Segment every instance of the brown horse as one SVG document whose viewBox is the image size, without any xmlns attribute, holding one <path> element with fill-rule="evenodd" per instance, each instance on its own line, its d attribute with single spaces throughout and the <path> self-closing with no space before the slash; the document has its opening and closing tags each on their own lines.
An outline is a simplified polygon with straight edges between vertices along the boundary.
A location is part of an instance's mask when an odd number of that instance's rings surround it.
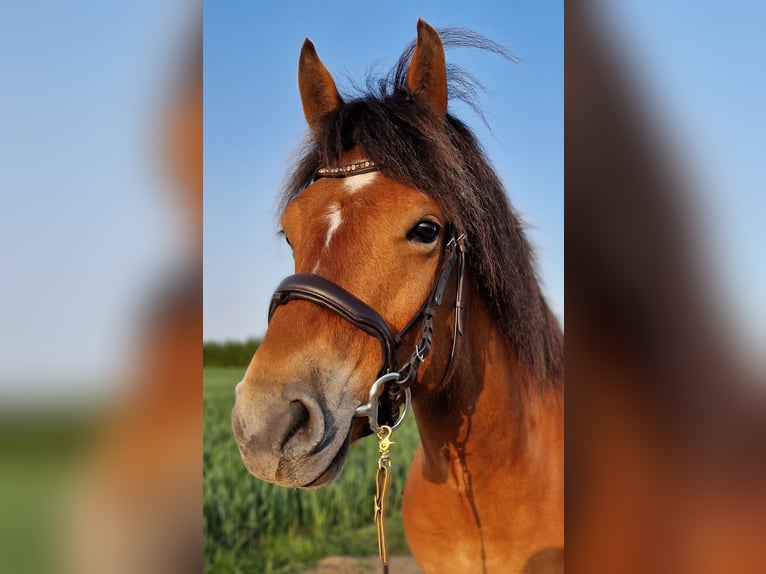
<svg viewBox="0 0 766 574">
<path fill-rule="evenodd" d="M 304 44 L 299 63 L 299 88 L 311 139 L 286 189 L 281 224 L 294 255 L 296 273 L 279 288 L 272 303 L 269 328 L 238 389 L 231 421 L 244 464 L 258 478 L 287 487 L 316 488 L 330 483 L 340 474 L 349 445 L 371 431 L 358 410 L 381 374 L 394 381 L 381 390 L 378 420 L 391 425 L 409 389 L 422 442 L 410 469 L 404 496 L 403 518 L 410 548 L 425 572 L 530 572 L 563 570 L 564 524 L 563 335 L 541 294 L 520 220 L 510 207 L 504 190 L 468 127 L 447 112 L 448 94 L 457 95 L 462 84 L 449 84 L 442 37 L 421 19 L 415 48 L 405 52 L 390 78 L 362 97 L 345 102 L 308 39 Z M 444 35 L 447 45 L 456 36 Z"/>
</svg>

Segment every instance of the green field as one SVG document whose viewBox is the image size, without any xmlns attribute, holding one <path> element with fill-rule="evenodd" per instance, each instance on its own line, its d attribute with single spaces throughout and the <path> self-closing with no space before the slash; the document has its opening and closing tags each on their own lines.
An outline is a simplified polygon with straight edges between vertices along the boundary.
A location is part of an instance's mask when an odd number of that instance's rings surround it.
<svg viewBox="0 0 766 574">
<path fill-rule="evenodd" d="M 0 571 L 11 573 L 43 573 L 56 571 L 62 520 L 66 520 L 66 502 L 72 486 L 71 479 L 87 459 L 94 437 L 104 426 L 96 408 L 83 405 L 68 405 L 59 408 L 10 410 L 6 405 L 0 405 L 0 518 Z"/>
<path fill-rule="evenodd" d="M 204 497 L 203 510 L 205 541 L 205 573 L 257 573 L 262 574 L 299 572 L 323 557 L 333 555 L 369 556 L 377 553 L 376 533 L 372 518 L 372 502 L 375 489 L 374 478 L 377 462 L 377 450 L 374 438 L 368 437 L 352 446 L 343 474 L 335 484 L 315 492 L 272 486 L 251 476 L 243 466 L 231 431 L 230 414 L 234 399 L 234 386 L 241 378 L 245 368 L 209 368 L 204 369 Z M 387 525 L 390 553 L 408 554 L 400 519 L 401 495 L 409 465 L 419 440 L 414 422 L 412 418 L 396 433 L 392 456 L 394 467 Z"/>
</svg>

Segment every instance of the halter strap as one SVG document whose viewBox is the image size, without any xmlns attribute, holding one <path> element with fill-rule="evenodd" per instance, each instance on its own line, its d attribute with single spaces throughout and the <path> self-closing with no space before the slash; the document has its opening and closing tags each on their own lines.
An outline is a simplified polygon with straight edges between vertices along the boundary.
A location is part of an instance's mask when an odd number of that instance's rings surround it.
<svg viewBox="0 0 766 574">
<path fill-rule="evenodd" d="M 463 300 L 464 272 L 465 260 L 464 233 L 455 238 L 454 231 L 446 247 L 446 252 L 443 267 L 437 283 L 432 293 L 421 310 L 402 331 L 399 336 L 405 334 L 422 316 L 423 320 L 420 339 L 416 345 L 413 353 L 409 360 L 399 371 L 402 377 L 399 385 L 405 388 L 410 387 L 415 380 L 417 371 L 430 352 L 433 332 L 433 319 L 434 307 L 441 305 L 447 282 L 452 273 L 453 268 L 456 268 L 455 316 L 451 350 L 448 362 L 438 386 L 441 386 L 451 373 L 459 339 L 463 333 L 462 312 L 464 307 Z"/>
</svg>

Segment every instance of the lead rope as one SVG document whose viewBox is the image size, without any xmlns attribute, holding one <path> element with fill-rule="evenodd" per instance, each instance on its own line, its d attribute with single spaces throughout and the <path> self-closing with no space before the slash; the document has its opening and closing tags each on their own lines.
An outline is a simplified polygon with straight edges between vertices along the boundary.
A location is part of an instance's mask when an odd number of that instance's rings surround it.
<svg viewBox="0 0 766 574">
<path fill-rule="evenodd" d="M 374 519 L 376 524 L 379 550 L 379 555 L 382 565 L 382 570 L 383 574 L 388 574 L 388 557 L 384 522 L 385 504 L 389 488 L 391 468 L 391 463 L 389 450 L 391 445 L 394 444 L 390 439 L 393 432 L 392 428 L 386 425 L 382 425 L 376 433 L 378 440 L 379 457 L 376 475 L 376 492 L 374 500 Z"/>
</svg>

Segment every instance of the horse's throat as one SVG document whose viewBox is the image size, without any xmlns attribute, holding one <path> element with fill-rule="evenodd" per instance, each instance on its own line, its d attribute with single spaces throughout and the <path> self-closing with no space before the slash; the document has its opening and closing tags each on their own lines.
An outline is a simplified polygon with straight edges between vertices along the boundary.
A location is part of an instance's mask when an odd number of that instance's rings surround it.
<svg viewBox="0 0 766 574">
<path fill-rule="evenodd" d="M 458 492 L 463 492 L 485 479 L 495 482 L 497 473 L 529 473 L 531 469 L 540 468 L 540 460 L 550 460 L 552 450 L 563 450 L 563 396 L 558 385 L 534 379 L 531 370 L 524 367 L 497 331 L 486 323 L 483 329 L 467 334 L 463 342 L 468 345 L 448 387 L 437 393 L 415 398 L 414 407 L 423 447 L 422 466 L 423 477 L 430 482 L 450 482 Z"/>
<path fill-rule="evenodd" d="M 528 558 L 541 549 L 563 546 L 563 398 L 561 382 L 535 380 L 531 369 L 525 368 L 474 298 L 466 307 L 472 310 L 453 377 L 444 388 L 415 394 L 414 409 L 421 437 L 421 448 L 410 470 L 403 503 L 403 519 L 410 547 L 418 560 L 438 572 L 519 572 Z"/>
</svg>

